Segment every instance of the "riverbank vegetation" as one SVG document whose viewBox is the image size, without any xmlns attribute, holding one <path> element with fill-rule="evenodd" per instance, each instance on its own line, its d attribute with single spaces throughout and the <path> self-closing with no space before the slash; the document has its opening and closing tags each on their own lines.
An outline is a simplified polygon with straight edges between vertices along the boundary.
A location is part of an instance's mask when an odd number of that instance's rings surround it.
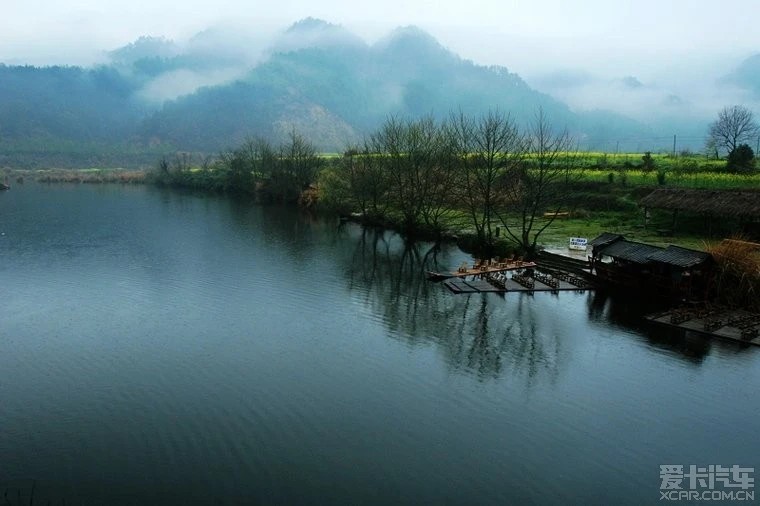
<svg viewBox="0 0 760 506">
<path fill-rule="evenodd" d="M 672 238 L 672 213 L 651 209 L 646 220 L 637 202 L 655 188 L 760 189 L 760 178 L 752 149 L 737 136 L 732 145 L 720 144 L 729 157 L 721 159 L 715 141 L 708 141 L 704 155 L 691 152 L 617 154 L 578 151 L 566 132 L 554 130 L 541 110 L 526 128 L 519 129 L 506 115 L 492 112 L 476 118 L 458 114 L 439 124 L 430 119 L 404 122 L 392 117 L 362 145 L 348 149 L 342 159 L 328 166 L 321 174 L 319 185 L 322 204 L 361 216 L 364 222 L 396 227 L 409 235 L 421 234 L 431 237 L 454 234 L 465 237 L 479 254 L 489 255 L 510 245 L 525 254 L 534 255 L 540 243 L 565 244 L 570 236 L 592 237 L 604 231 L 614 231 L 636 239 L 658 244 L 675 243 L 689 247 L 701 247 L 707 238 L 725 237 L 747 227 L 740 219 L 715 220 L 686 212 L 679 220 L 679 237 Z"/>
<path fill-rule="evenodd" d="M 655 188 L 760 189 L 760 174 L 754 166 L 754 154 L 737 143 L 734 154 L 753 157 L 742 162 L 745 169 L 737 170 L 715 151 L 667 153 L 613 153 L 578 151 L 567 132 L 553 128 L 541 110 L 526 127 L 519 128 L 508 114 L 493 111 L 478 117 L 454 113 L 446 120 L 388 118 L 382 127 L 342 154 L 318 154 L 313 144 L 294 131 L 278 146 L 257 137 L 217 155 L 182 153 L 162 156 L 154 170 L 111 170 L 107 169 L 16 171 L 5 170 L 6 178 L 47 182 L 95 183 L 152 183 L 157 185 L 242 194 L 266 201 L 299 202 L 303 205 L 354 216 L 366 224 L 395 228 L 409 237 L 458 237 L 461 243 L 483 255 L 517 250 L 530 255 L 543 245 L 563 245 L 570 236 L 592 237 L 604 231 L 616 231 L 636 240 L 699 247 L 706 237 L 725 237 L 737 229 L 731 220 L 712 221 L 686 216 L 680 218 L 678 238 L 660 236 L 671 215 L 654 210 L 647 228 L 637 202 Z"/>
<path fill-rule="evenodd" d="M 566 131 L 555 131 L 542 110 L 538 112 L 527 128 L 521 130 L 507 115 L 497 111 L 474 117 L 458 114 L 441 123 L 430 118 L 404 121 L 394 117 L 388 119 L 381 129 L 369 136 L 363 145 L 350 148 L 340 162 L 322 172 L 319 183 L 325 205 L 344 211 L 356 210 L 365 222 L 393 226 L 409 236 L 440 237 L 454 230 L 470 229 L 479 254 L 491 255 L 509 242 L 527 255 L 535 254 L 542 233 L 559 217 L 563 216 L 570 196 L 569 185 L 577 178 L 572 140 Z"/>
<path fill-rule="evenodd" d="M 649 154 L 657 170 L 644 170 L 642 160 L 646 154 L 629 153 L 573 152 L 566 154 L 576 159 L 573 162 L 577 184 L 598 183 L 607 185 L 599 188 L 622 187 L 634 191 L 638 187 L 652 188 L 660 186 L 709 189 L 760 189 L 760 170 L 744 174 L 727 172 L 727 160 L 708 158 L 703 155 L 686 152 L 676 154 Z M 109 168 L 67 169 L 5 169 L 3 173 L 14 179 L 19 176 L 40 182 L 101 183 L 143 183 L 148 181 L 163 184 L 189 185 L 197 188 L 218 190 L 235 186 L 223 183 L 225 178 L 223 174 L 211 174 L 210 170 L 226 170 L 225 164 L 218 164 L 218 160 L 242 149 L 238 148 L 216 155 L 209 155 L 198 153 L 176 153 L 162 157 L 153 169 L 121 169 Z M 341 162 L 343 157 L 358 154 L 349 148 L 345 153 L 318 154 L 320 168 L 331 169 Z M 156 178 L 152 173 L 163 165 L 171 172 L 206 172 L 191 182 L 187 181 L 189 174 L 177 175 L 177 180 Z M 265 145 L 269 143 L 249 139 L 245 144 L 260 142 Z"/>
<path fill-rule="evenodd" d="M 740 225 L 728 219 L 716 224 L 699 217 L 681 217 L 678 238 L 664 237 L 662 231 L 672 219 L 669 213 L 652 210 L 648 228 L 637 202 L 655 188 L 668 187 L 723 189 L 760 187 L 760 173 L 728 173 L 726 161 L 688 152 L 673 154 L 616 154 L 579 152 L 566 132 L 552 130 L 547 118 L 539 113 L 527 129 L 519 130 L 506 115 L 492 113 L 476 118 L 455 114 L 447 122 L 388 120 L 383 128 L 330 164 L 321 173 L 319 184 L 322 205 L 359 215 L 364 222 L 395 227 L 410 235 L 421 234 L 431 237 L 456 235 L 481 254 L 515 248 L 532 255 L 541 244 L 562 245 L 572 236 L 593 237 L 604 231 L 615 231 L 635 239 L 660 244 L 671 243 L 700 248 L 706 237 L 732 233 Z"/>
<path fill-rule="evenodd" d="M 285 202 L 295 202 L 316 178 L 318 173 L 324 162 L 323 158 L 318 155 L 313 145 L 293 130 L 287 142 L 274 146 L 264 139 L 250 139 L 237 148 L 223 152 L 216 158 L 208 157 L 201 159 L 199 165 L 193 156 L 188 154 L 179 154 L 171 159 L 164 157 L 159 161 L 157 169 L 148 174 L 148 181 L 159 185 L 244 194 Z"/>
<path fill-rule="evenodd" d="M 723 241 L 717 244 L 710 245 L 706 248 L 716 261 L 716 292 L 718 301 L 731 307 L 744 307 L 760 312 L 760 244 L 750 242 L 738 238 Z"/>
</svg>

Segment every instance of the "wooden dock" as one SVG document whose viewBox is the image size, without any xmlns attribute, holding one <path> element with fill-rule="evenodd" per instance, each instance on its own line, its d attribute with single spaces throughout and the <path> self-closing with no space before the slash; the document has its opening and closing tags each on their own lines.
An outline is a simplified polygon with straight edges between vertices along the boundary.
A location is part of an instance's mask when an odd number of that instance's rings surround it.
<svg viewBox="0 0 760 506">
<path fill-rule="evenodd" d="M 524 293 L 543 292 L 576 291 L 583 291 L 589 289 L 589 287 L 580 287 L 564 281 L 560 281 L 557 289 L 535 280 L 533 289 L 524 286 L 511 279 L 506 280 L 504 289 L 496 286 L 483 279 L 470 280 L 456 279 L 452 279 L 442 282 L 446 287 L 454 293 L 458 294 L 465 293 L 501 293 L 520 292 Z"/>
<path fill-rule="evenodd" d="M 488 274 L 492 274 L 522 269 L 533 268 L 537 265 L 533 262 L 516 260 L 499 263 L 494 263 L 487 265 L 475 266 L 471 268 L 461 268 L 456 271 L 442 273 L 431 271 L 427 271 L 428 279 L 441 280 L 452 278 L 465 278 L 471 276 L 480 276 Z"/>
<path fill-rule="evenodd" d="M 494 286 L 484 279 L 467 280 L 461 279 L 451 279 L 443 282 L 444 286 L 445 286 L 454 293 L 460 294 L 461 293 L 479 293 L 483 292 L 504 293 L 506 290 Z"/>
<path fill-rule="evenodd" d="M 648 321 L 673 328 L 687 330 L 714 337 L 760 346 L 760 315 L 737 309 L 732 310 L 728 309 L 713 310 L 699 309 L 677 309 L 650 315 L 645 317 Z"/>
</svg>

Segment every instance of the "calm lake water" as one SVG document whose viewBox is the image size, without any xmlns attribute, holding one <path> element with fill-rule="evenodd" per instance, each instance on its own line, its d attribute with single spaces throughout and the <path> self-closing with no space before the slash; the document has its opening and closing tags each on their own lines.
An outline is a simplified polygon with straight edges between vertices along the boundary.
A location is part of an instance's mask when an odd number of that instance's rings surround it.
<svg viewBox="0 0 760 506">
<path fill-rule="evenodd" d="M 423 269 L 455 267 L 469 256 L 452 247 L 434 253 L 426 243 L 408 247 L 396 236 L 304 216 L 293 209 L 252 205 L 227 198 L 191 195 L 145 187 L 29 184 L 0 193 L 0 490 L 26 499 L 34 482 L 36 504 L 186 504 L 659 504 L 659 464 L 759 466 L 760 349 L 655 330 L 640 322 L 638 308 L 600 293 L 516 295 L 454 295 L 423 278 Z"/>
</svg>

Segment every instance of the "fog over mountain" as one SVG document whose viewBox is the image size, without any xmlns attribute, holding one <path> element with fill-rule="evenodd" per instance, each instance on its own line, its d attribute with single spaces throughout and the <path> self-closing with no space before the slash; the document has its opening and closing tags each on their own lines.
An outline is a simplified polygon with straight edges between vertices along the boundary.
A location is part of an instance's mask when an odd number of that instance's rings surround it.
<svg viewBox="0 0 760 506">
<path fill-rule="evenodd" d="M 645 66 L 612 76 L 616 68 L 597 68 L 570 61 L 551 69 L 529 66 L 525 77 L 502 65 L 485 65 L 462 57 L 427 31 L 415 26 L 396 28 L 373 38 L 365 38 L 343 26 L 308 17 L 279 31 L 258 30 L 239 22 L 218 24 L 181 38 L 141 36 L 128 43 L 101 53 L 96 62 L 86 66 L 40 67 L 9 65 L 0 66 L 0 145 L 10 163 L 9 151 L 62 149 L 82 141 L 106 150 L 154 148 L 214 152 L 231 146 L 254 134 L 276 140 L 295 128 L 326 151 L 342 150 L 379 126 L 390 115 L 413 117 L 431 114 L 441 119 L 458 110 L 476 114 L 495 107 L 508 112 L 519 122 L 526 123 L 541 106 L 557 126 L 569 128 L 583 149 L 654 151 L 671 147 L 673 134 L 678 134 L 678 148 L 701 149 L 707 125 L 723 105 L 740 103 L 760 111 L 760 55 L 737 54 L 696 66 L 685 60 L 672 63 L 670 72 L 657 73 Z M 524 54 L 514 59 L 524 63 Z"/>
</svg>

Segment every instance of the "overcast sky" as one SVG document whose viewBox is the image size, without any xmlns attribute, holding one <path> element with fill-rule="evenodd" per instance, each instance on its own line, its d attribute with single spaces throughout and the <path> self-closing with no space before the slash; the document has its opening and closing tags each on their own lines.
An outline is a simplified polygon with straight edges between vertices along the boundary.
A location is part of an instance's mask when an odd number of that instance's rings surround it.
<svg viewBox="0 0 760 506">
<path fill-rule="evenodd" d="M 343 25 L 371 41 L 396 26 L 414 24 L 427 30 L 452 50 L 479 63 L 505 65 L 522 73 L 574 63 L 584 67 L 602 67 L 612 72 L 636 73 L 636 65 L 645 74 L 665 61 L 699 53 L 709 58 L 731 55 L 745 56 L 760 49 L 760 2 L 756 0 L 647 0 L 627 1 L 605 0 L 466 0 L 383 1 L 364 2 L 341 0 L 308 1 L 304 0 L 213 0 L 1 0 L 0 33 L 0 60 L 7 62 L 58 63 L 86 63 L 97 58 L 99 52 L 126 44 L 141 35 L 162 35 L 179 41 L 209 26 L 232 21 L 250 26 L 251 30 L 270 33 L 309 15 Z"/>
<path fill-rule="evenodd" d="M 367 2 L 340 0 L 213 0 L 0 0 L 0 62 L 11 64 L 70 64 L 85 65 L 104 61 L 106 51 L 118 48 L 144 35 L 164 36 L 181 44 L 195 34 L 210 27 L 232 26 L 249 34 L 244 41 L 249 45 L 264 44 L 272 35 L 299 20 L 311 16 L 342 25 L 372 43 L 397 26 L 416 25 L 432 34 L 445 46 L 461 56 L 481 64 L 500 64 L 521 75 L 533 87 L 552 94 L 578 109 L 608 107 L 635 117 L 653 112 L 652 104 L 674 95 L 705 115 L 730 102 L 745 103 L 746 99 L 717 81 L 747 56 L 760 52 L 760 0 L 531 0 L 386 0 Z M 592 77 L 580 86 L 566 87 L 556 75 L 584 75 Z M 633 75 L 647 87 L 641 90 L 620 89 L 620 79 Z M 211 76 L 205 85 L 220 77 Z"/>
</svg>

